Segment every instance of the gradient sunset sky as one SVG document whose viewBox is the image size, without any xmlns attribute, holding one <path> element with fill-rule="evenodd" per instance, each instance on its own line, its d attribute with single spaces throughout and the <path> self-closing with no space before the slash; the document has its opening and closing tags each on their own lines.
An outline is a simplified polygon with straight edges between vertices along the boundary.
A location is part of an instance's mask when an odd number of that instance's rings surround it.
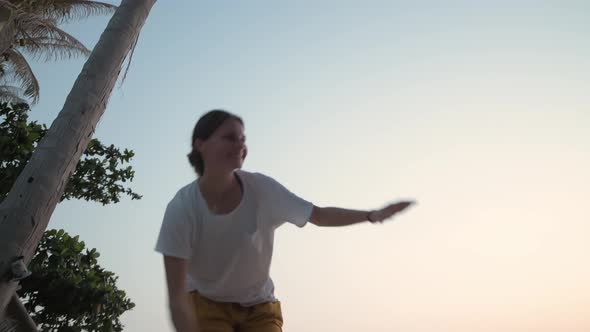
<svg viewBox="0 0 590 332">
<path fill-rule="evenodd" d="M 195 178 L 187 160 L 191 131 L 198 117 L 211 108 L 225 108 L 244 117 L 249 153 L 244 169 L 268 174 L 299 195 L 319 205 L 372 210 L 397 199 L 417 199 L 418 205 L 384 225 L 363 225 L 325 230 L 308 224 L 303 230 L 287 224 L 277 231 L 272 273 L 285 318 L 285 332 L 369 331 L 435 332 L 588 332 L 590 326 L 590 1 L 547 1 L 211 1 L 160 1 L 155 5 L 142 32 L 126 82 L 115 90 L 95 136 L 105 143 L 135 150 L 136 179 L 130 186 L 145 198 L 104 207 L 96 203 L 73 201 L 60 203 L 49 225 L 77 235 L 101 253 L 100 264 L 119 275 L 119 284 L 138 306 L 122 317 L 127 331 L 170 331 L 162 259 L 153 249 L 166 204 L 179 188 Z M 33 108 L 32 118 L 49 124 L 60 110 L 85 60 L 79 59 L 48 64 L 32 63 L 42 86 L 41 102 Z M 92 49 L 106 25 L 108 17 L 99 17 L 64 27 Z"/>
</svg>

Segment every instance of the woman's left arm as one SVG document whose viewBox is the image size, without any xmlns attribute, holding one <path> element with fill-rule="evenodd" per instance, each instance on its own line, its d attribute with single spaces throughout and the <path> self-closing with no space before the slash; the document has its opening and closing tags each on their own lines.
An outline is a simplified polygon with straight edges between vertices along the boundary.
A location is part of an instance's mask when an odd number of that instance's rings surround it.
<svg viewBox="0 0 590 332">
<path fill-rule="evenodd" d="M 318 226 L 334 227 L 335 226 L 345 226 L 359 223 L 367 221 L 374 223 L 378 222 L 382 222 L 392 217 L 396 214 L 404 210 L 416 202 L 410 201 L 401 201 L 388 205 L 382 209 L 366 211 L 362 210 L 354 210 L 332 207 L 320 207 L 314 206 L 311 213 L 310 222 Z"/>
</svg>

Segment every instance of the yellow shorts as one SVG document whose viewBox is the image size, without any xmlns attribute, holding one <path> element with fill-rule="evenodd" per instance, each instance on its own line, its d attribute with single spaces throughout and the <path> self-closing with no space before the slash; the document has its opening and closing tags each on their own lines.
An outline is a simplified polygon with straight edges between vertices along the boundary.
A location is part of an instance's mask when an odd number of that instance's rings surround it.
<svg viewBox="0 0 590 332">
<path fill-rule="evenodd" d="M 263 303 L 249 307 L 245 307 L 235 303 L 226 303 L 213 301 L 202 296 L 196 292 L 192 292 L 191 297 L 201 332 L 282 332 L 283 319 L 281 309 L 280 301 Z"/>
</svg>

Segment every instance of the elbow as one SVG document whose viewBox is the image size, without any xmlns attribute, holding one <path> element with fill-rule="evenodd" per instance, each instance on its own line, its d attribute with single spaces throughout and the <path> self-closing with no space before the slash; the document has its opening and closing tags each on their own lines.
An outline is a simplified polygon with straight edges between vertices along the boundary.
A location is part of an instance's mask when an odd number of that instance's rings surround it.
<svg viewBox="0 0 590 332">
<path fill-rule="evenodd" d="M 317 226 L 324 226 L 324 224 L 322 222 L 322 216 L 323 208 L 319 207 L 318 207 L 314 205 L 311 213 L 309 222 Z"/>
<path fill-rule="evenodd" d="M 169 303 L 168 303 L 170 311 L 172 312 L 176 312 L 183 309 L 186 305 L 186 300 L 178 297 L 176 298 L 169 298 Z"/>
<path fill-rule="evenodd" d="M 191 305 L 188 293 L 184 296 L 180 296 L 175 298 L 170 298 L 169 301 L 169 309 L 172 316 L 175 317 L 179 315 L 182 315 L 187 312 L 190 312 Z"/>
</svg>

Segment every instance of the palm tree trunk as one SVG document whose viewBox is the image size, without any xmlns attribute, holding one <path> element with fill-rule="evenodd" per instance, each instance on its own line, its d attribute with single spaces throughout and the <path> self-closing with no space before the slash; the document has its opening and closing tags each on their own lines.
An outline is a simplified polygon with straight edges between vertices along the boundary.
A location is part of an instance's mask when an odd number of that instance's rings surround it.
<svg viewBox="0 0 590 332">
<path fill-rule="evenodd" d="M 17 323 L 18 328 L 16 330 L 19 332 L 37 332 L 38 328 L 33 320 L 29 315 L 20 300 L 16 293 L 14 293 L 11 298 L 6 310 L 6 316 L 10 318 L 10 319 L 14 319 Z"/>
<path fill-rule="evenodd" d="M 18 322 L 12 319 L 9 318 L 7 319 L 0 321 L 0 332 L 20 332 L 17 330 L 19 326 L 18 323 Z"/>
<path fill-rule="evenodd" d="M 93 134 L 95 127 L 105 110 L 109 97 L 118 77 L 124 60 L 137 37 L 150 11 L 156 0 L 123 0 L 113 16 L 82 70 L 65 102 L 63 108 L 38 146 L 30 160 L 15 182 L 8 195 L 0 205 L 0 317 L 3 314 L 10 299 L 17 287 L 17 283 L 10 280 L 11 263 L 20 256 L 24 256 L 25 264 L 29 263 L 68 180 Z"/>
</svg>

